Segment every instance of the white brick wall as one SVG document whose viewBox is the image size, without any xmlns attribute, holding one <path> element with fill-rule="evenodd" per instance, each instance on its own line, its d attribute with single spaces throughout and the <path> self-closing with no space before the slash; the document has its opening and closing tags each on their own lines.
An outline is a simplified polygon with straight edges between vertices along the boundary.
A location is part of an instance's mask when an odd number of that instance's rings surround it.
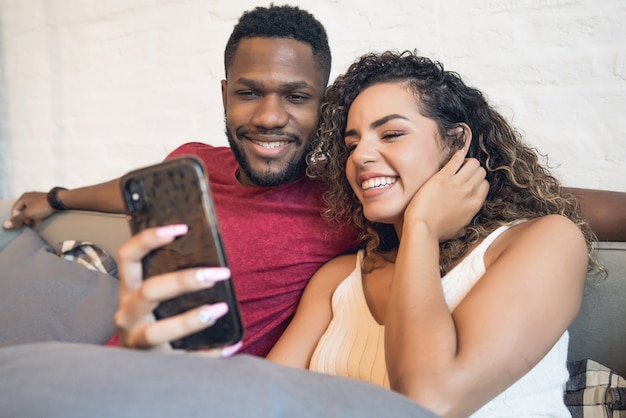
<svg viewBox="0 0 626 418">
<path fill-rule="evenodd" d="M 55 185 L 75 187 L 112 179 L 135 167 L 159 161 L 178 144 L 192 140 L 225 145 L 219 82 L 223 75 L 223 47 L 240 12 L 270 1 L 227 0 L 0 0 L 0 197 L 15 197 L 26 190 L 46 190 Z M 621 0 L 349 0 L 303 0 L 292 2 L 313 12 L 327 27 L 334 59 L 332 78 L 344 70 L 356 56 L 370 50 L 417 48 L 423 54 L 438 59 L 483 91 L 543 154 L 548 154 L 556 174 L 569 186 L 626 191 L 626 125 L 622 120 L 626 107 L 626 4 Z"/>
</svg>

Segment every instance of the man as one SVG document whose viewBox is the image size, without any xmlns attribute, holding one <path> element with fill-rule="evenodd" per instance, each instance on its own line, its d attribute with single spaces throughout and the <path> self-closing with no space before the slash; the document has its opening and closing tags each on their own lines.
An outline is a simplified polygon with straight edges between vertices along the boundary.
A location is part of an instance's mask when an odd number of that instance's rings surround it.
<svg viewBox="0 0 626 418">
<path fill-rule="evenodd" d="M 271 6 L 257 8 L 243 14 L 228 40 L 224 57 L 226 78 L 222 83 L 222 94 L 226 120 L 226 131 L 230 146 L 217 148 L 201 143 L 185 144 L 170 154 L 168 158 L 185 154 L 196 154 L 205 162 L 210 180 L 224 241 L 246 328 L 243 352 L 264 356 L 281 334 L 294 312 L 300 296 L 309 278 L 323 263 L 355 247 L 355 235 L 327 223 L 319 214 L 323 206 L 320 185 L 304 175 L 306 155 L 318 125 L 320 103 L 330 75 L 331 55 L 325 29 L 311 14 L 295 7 Z M 76 190 L 59 190 L 48 199 L 59 208 L 122 212 L 124 208 L 117 180 Z M 10 223 L 15 228 L 54 213 L 44 193 L 27 193 L 17 200 Z"/>
<path fill-rule="evenodd" d="M 236 290 L 241 303 L 246 331 L 242 352 L 264 356 L 282 333 L 293 314 L 308 279 L 325 262 L 337 255 L 352 250 L 355 245 L 355 234 L 325 222 L 320 215 L 323 203 L 319 184 L 305 176 L 306 156 L 317 127 L 321 100 L 330 75 L 331 56 L 324 28 L 312 15 L 295 7 L 272 6 L 257 8 L 242 15 L 227 44 L 224 57 L 226 79 L 221 83 L 229 148 L 218 148 L 198 143 L 184 144 L 167 157 L 194 153 L 205 160 Z M 16 201 L 11 219 L 5 222 L 4 228 L 17 228 L 65 208 L 114 212 L 123 212 L 123 205 L 117 179 L 103 184 L 72 190 L 53 189 L 50 193 L 26 193 Z M 139 345 L 152 345 L 153 341 L 142 341 Z M 141 301 L 141 307 L 149 306 L 149 301 Z"/>
</svg>

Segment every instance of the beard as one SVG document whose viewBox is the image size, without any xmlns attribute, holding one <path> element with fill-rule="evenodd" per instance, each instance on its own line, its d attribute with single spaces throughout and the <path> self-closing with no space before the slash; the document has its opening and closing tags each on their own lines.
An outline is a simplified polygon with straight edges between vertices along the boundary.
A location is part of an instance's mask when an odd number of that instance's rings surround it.
<svg viewBox="0 0 626 418">
<path fill-rule="evenodd" d="M 253 183 L 259 186 L 273 187 L 282 185 L 298 177 L 304 173 L 306 168 L 306 159 L 302 157 L 294 156 L 289 160 L 284 162 L 284 166 L 278 171 L 271 169 L 270 162 L 278 162 L 270 158 L 266 160 L 267 168 L 263 170 L 256 170 L 252 168 L 249 158 L 239 145 L 240 142 L 247 140 L 243 134 L 241 128 L 237 129 L 234 136 L 227 126 L 226 134 L 230 147 L 238 163 L 240 168 Z M 302 139 L 295 135 L 291 135 L 292 139 L 297 143 L 301 143 Z"/>
</svg>

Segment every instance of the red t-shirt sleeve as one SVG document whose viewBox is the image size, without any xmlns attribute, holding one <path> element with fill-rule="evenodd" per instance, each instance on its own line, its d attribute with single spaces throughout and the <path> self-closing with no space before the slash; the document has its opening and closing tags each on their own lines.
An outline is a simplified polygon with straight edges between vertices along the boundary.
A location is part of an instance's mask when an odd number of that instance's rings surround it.
<svg viewBox="0 0 626 418">
<path fill-rule="evenodd" d="M 110 347 L 120 347 L 119 336 L 120 335 L 116 332 L 111 338 L 105 345 L 105 346 Z"/>
</svg>

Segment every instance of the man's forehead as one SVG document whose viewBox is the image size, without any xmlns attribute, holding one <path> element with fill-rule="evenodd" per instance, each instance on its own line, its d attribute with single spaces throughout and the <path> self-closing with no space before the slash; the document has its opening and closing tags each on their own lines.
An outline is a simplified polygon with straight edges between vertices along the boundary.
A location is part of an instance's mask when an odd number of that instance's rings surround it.
<svg viewBox="0 0 626 418">
<path fill-rule="evenodd" d="M 306 43 L 287 38 L 247 38 L 241 40 L 236 51 L 232 64 L 228 70 L 227 77 L 232 83 L 242 79 L 271 82 L 292 83 L 304 82 L 317 89 L 323 82 L 323 73 L 314 57 L 312 47 Z"/>
</svg>

